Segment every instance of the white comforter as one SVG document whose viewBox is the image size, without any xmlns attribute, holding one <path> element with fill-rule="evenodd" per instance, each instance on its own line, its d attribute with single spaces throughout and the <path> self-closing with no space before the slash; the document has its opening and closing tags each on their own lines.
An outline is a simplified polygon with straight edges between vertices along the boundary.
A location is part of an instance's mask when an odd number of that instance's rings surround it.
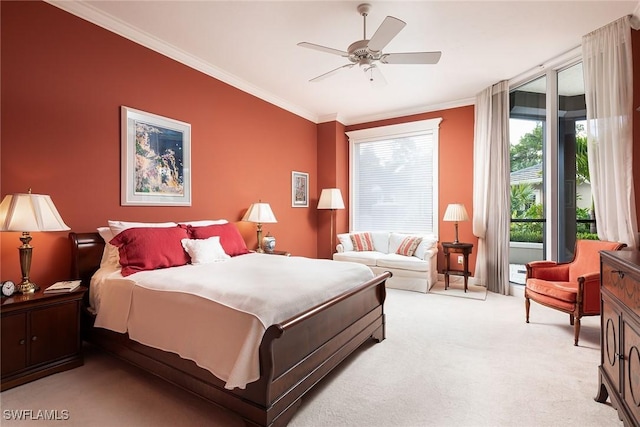
<svg viewBox="0 0 640 427">
<path fill-rule="evenodd" d="M 191 265 L 136 273 L 124 279 L 118 269 L 101 269 L 93 276 L 91 288 L 92 306 L 97 313 L 95 326 L 129 334 L 130 338 L 149 346 L 176 353 L 184 358 L 192 360 L 226 382 L 225 388 L 245 388 L 247 384 L 259 378 L 259 346 L 264 332 L 270 325 L 284 321 L 308 309 L 372 278 L 373 274 L 369 268 L 361 264 L 259 254 L 246 254 L 223 262 L 199 265 Z"/>
</svg>

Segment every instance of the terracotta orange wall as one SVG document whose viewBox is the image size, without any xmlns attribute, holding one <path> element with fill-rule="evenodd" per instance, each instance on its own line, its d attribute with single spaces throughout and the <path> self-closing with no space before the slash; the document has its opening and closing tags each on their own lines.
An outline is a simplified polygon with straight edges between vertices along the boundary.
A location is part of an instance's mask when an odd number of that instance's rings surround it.
<svg viewBox="0 0 640 427">
<path fill-rule="evenodd" d="M 348 172 L 348 140 L 345 133 L 345 128 L 343 124 L 337 121 L 323 122 L 318 125 L 318 180 L 317 191 L 319 196 L 323 188 L 340 188 L 346 208 L 348 206 L 349 189 Z M 318 210 L 318 257 L 330 259 L 335 250 L 336 238 L 331 239 L 331 211 Z M 334 211 L 334 235 L 348 231 L 348 209 Z"/>
<path fill-rule="evenodd" d="M 316 257 L 316 186 L 310 186 L 310 208 L 291 208 L 291 170 L 309 172 L 311 183 L 315 182 L 317 170 L 317 125 L 43 2 L 1 2 L 2 93 L 1 97 L 0 196 L 29 190 L 50 195 L 71 230 L 81 232 L 92 231 L 110 219 L 141 221 L 158 221 L 218 218 L 239 221 L 248 206 L 259 199 L 270 203 L 279 223 L 264 225 L 277 239 L 277 246 L 298 255 Z M 120 207 L 120 109 L 124 105 L 190 123 L 192 132 L 192 207 Z M 42 285 L 68 277 L 70 255 L 66 232 L 33 234 L 34 249 L 31 279 Z M 0 233 L 0 279 L 19 280 L 18 233 Z M 249 247 L 256 247 L 256 236 L 254 224 L 237 222 Z"/>
<path fill-rule="evenodd" d="M 439 217 L 439 241 L 453 241 L 455 236 L 454 227 L 452 223 L 441 221 L 447 206 L 451 203 L 464 203 L 470 218 L 473 214 L 473 149 L 474 127 L 474 105 L 391 119 L 350 126 L 346 126 L 346 131 L 356 130 L 395 124 L 435 118 L 442 118 L 439 130 L 439 187 L 438 191 Z M 477 248 L 477 239 L 472 232 L 471 221 L 459 223 L 459 241 L 470 242 Z M 442 271 L 444 260 L 441 249 L 438 255 L 438 271 Z M 473 252 L 470 258 L 471 271 L 475 271 L 475 264 L 476 256 Z"/>
</svg>

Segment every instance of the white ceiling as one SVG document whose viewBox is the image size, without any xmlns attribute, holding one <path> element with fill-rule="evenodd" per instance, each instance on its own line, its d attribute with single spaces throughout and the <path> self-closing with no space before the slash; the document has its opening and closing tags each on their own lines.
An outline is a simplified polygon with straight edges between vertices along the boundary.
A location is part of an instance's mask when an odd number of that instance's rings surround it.
<svg viewBox="0 0 640 427">
<path fill-rule="evenodd" d="M 52 4 L 155 50 L 310 120 L 320 122 L 337 119 L 345 125 L 470 104 L 478 92 L 500 80 L 517 78 L 552 65 L 554 59 L 571 57 L 578 54 L 582 36 L 636 10 L 639 1 L 484 1 L 370 1 L 373 7 L 367 19 L 367 38 L 371 37 L 387 14 L 403 20 L 408 24 L 385 48 L 383 52 L 442 51 L 442 57 L 438 65 L 379 65 L 388 83 L 385 87 L 372 87 L 357 65 L 316 83 L 309 83 L 310 79 L 347 63 L 345 58 L 296 46 L 298 42 L 305 41 L 342 50 L 363 37 L 363 21 L 356 9 L 360 1 L 70 1 L 48 0 Z"/>
</svg>

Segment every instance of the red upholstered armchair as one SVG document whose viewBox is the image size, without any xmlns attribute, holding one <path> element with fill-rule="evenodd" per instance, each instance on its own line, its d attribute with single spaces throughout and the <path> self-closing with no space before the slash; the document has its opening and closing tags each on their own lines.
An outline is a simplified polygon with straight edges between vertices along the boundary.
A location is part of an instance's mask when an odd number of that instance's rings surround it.
<svg viewBox="0 0 640 427">
<path fill-rule="evenodd" d="M 574 345 L 578 345 L 580 329 L 580 317 L 600 314 L 600 263 L 599 252 L 603 250 L 619 250 L 627 245 L 615 242 L 591 240 L 577 240 L 573 261 L 566 263 L 558 263 L 551 261 L 537 261 L 526 264 L 527 275 L 525 293 L 526 322 L 529 324 L 530 300 L 549 307 L 568 313 L 570 317 L 570 324 L 574 326 Z"/>
</svg>

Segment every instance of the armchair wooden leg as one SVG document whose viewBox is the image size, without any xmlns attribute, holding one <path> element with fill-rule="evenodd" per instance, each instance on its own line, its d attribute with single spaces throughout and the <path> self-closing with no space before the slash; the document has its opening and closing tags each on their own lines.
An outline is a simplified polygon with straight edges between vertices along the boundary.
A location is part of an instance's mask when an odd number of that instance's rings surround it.
<svg viewBox="0 0 640 427">
<path fill-rule="evenodd" d="M 529 319 L 530 303 L 530 299 L 526 297 L 525 298 L 525 305 L 526 319 L 526 323 L 529 323 Z"/>
<path fill-rule="evenodd" d="M 570 325 L 572 325 L 573 327 L 574 323 L 574 315 L 572 314 L 570 314 Z"/>
<path fill-rule="evenodd" d="M 575 316 L 574 333 L 574 346 L 578 346 L 578 343 L 580 331 L 580 317 Z"/>
</svg>

